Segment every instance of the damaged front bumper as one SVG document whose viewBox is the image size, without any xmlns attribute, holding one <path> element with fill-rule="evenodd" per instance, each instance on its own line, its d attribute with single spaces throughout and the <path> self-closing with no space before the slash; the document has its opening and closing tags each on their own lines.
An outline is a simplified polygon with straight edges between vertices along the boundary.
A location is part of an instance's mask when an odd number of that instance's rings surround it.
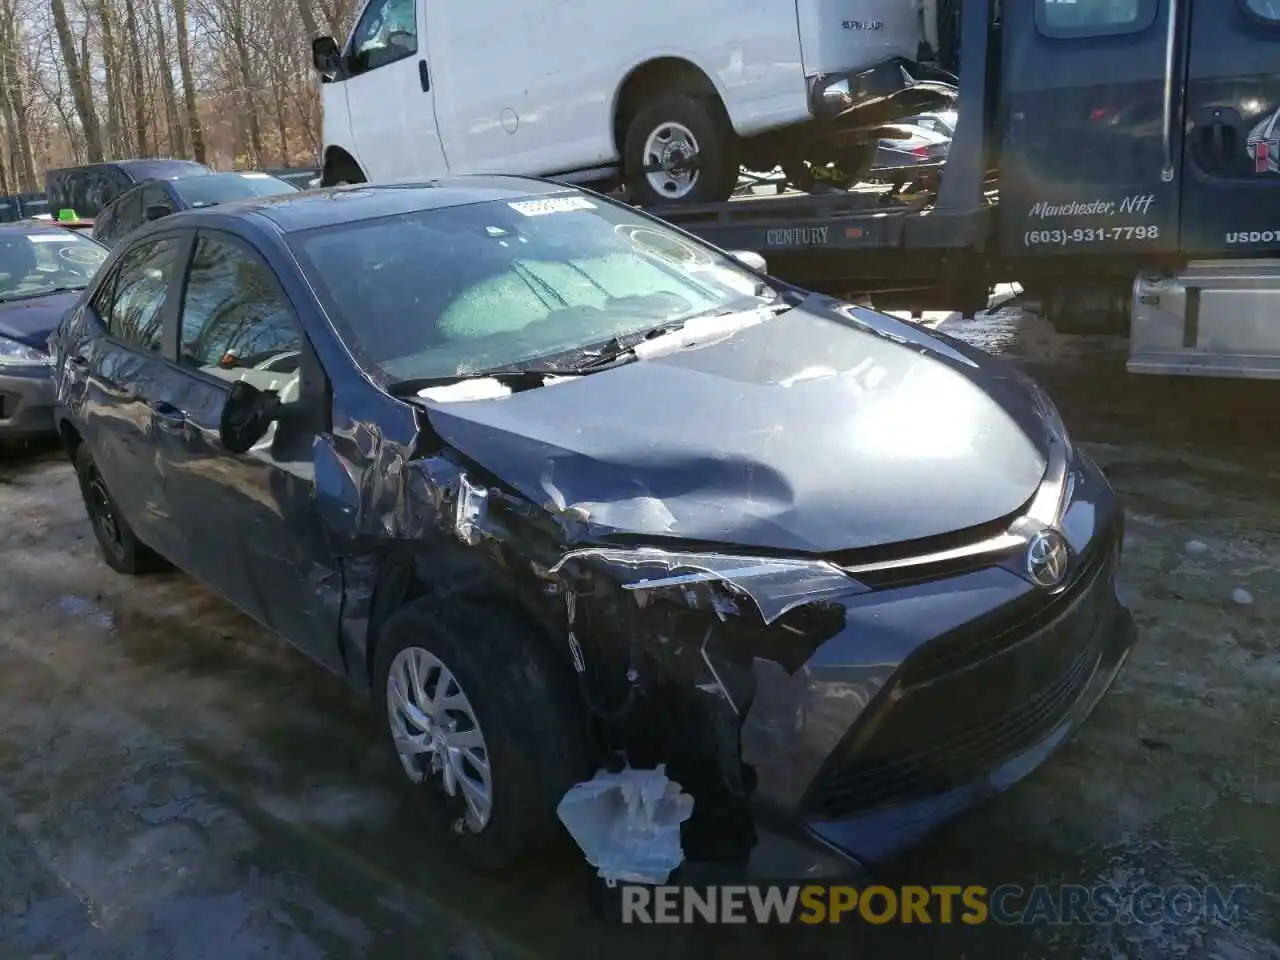
<svg viewBox="0 0 1280 960">
<path fill-rule="evenodd" d="M 1027 533 L 995 536 L 992 551 L 960 551 L 903 572 L 806 560 L 668 554 L 661 550 L 589 549 L 573 552 L 551 574 L 559 577 L 579 563 L 603 573 L 641 606 L 660 594 L 675 594 L 708 625 L 704 633 L 648 630 L 644 645 L 665 651 L 695 687 L 720 735 L 719 766 L 727 780 L 736 780 L 735 767 L 749 772 L 740 782 L 754 821 L 755 843 L 745 864 L 746 875 L 770 879 L 842 877 L 898 853 L 971 806 L 1007 788 L 1040 765 L 1083 722 L 1117 675 L 1135 641 L 1133 619 L 1120 597 L 1118 579 L 1124 516 L 1102 474 L 1086 457 L 1069 453 L 1061 449 L 1027 520 L 1060 531 L 1070 548 L 1068 573 L 1053 590 L 1038 586 L 1027 576 Z M 748 619 L 763 625 L 759 637 L 790 629 L 795 637 L 789 662 L 778 644 L 741 633 L 720 638 L 716 627 Z M 681 874 L 695 877 L 701 866 L 691 862 Z M 795 622 L 788 617 L 823 612 Z M 742 860 L 731 871 L 741 877 Z"/>
<path fill-rule="evenodd" d="M 845 629 L 818 649 L 802 670 L 789 675 L 772 663 L 756 660 L 756 695 L 742 727 L 742 759 L 756 770 L 758 787 L 754 798 L 762 823 L 771 824 L 796 845 L 786 871 L 794 877 L 838 869 L 833 856 L 863 867 L 884 860 L 919 841 L 931 830 L 1017 782 L 1041 765 L 1082 724 L 1117 676 L 1135 642 L 1135 622 L 1121 598 L 1118 575 L 1124 516 L 1097 467 L 1081 457 L 1070 478 L 1070 497 L 1060 523 L 1073 551 L 1069 575 L 1060 590 L 1046 593 L 1003 566 L 990 566 L 949 577 L 848 598 Z M 776 876 L 780 866 L 757 858 L 750 872 Z"/>
</svg>

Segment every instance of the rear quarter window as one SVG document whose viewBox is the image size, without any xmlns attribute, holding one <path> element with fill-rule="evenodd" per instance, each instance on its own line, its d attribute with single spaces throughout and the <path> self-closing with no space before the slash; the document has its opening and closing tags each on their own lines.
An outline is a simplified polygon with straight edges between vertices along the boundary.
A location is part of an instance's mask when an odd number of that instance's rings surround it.
<svg viewBox="0 0 1280 960">
<path fill-rule="evenodd" d="M 1046 36 L 1066 39 L 1094 37 L 1141 32 L 1153 25 L 1159 5 L 1158 0 L 1034 0 L 1038 32 Z"/>
</svg>

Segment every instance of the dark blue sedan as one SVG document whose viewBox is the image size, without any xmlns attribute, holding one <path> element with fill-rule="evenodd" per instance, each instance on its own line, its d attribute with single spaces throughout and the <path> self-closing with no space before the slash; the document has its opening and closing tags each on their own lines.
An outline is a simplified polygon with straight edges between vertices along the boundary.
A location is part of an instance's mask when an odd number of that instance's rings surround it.
<svg viewBox="0 0 1280 960">
<path fill-rule="evenodd" d="M 83 236 L 61 227 L 30 222 L 0 225 L 0 439 L 26 439 L 54 432 L 54 392 L 48 351 L 48 339 L 66 311 L 73 307 L 84 289 L 108 254 L 105 248 Z"/>
<path fill-rule="evenodd" d="M 424 185 L 362 186 L 281 196 L 177 214 L 149 225 L 119 245 L 55 337 L 60 429 L 106 562 L 129 575 L 175 563 L 372 697 L 384 739 L 420 798 L 426 822 L 482 863 L 501 865 L 557 831 L 557 805 L 573 785 L 603 768 L 663 769 L 695 802 L 674 859 L 644 874 L 660 883 L 676 861 L 725 861 L 756 872 L 766 832 L 773 876 L 828 876 L 879 860 L 1037 767 L 1084 720 L 1120 670 L 1133 642 L 1133 622 L 1116 589 L 1124 516 L 1099 468 L 1075 447 L 1042 389 L 1002 360 L 883 315 L 793 288 L 641 212 L 569 187 L 521 178 L 470 178 Z M 594 863 L 602 856 L 581 829 L 576 836 Z"/>
<path fill-rule="evenodd" d="M 93 238 L 108 246 L 113 246 L 118 240 L 143 224 L 180 211 L 207 207 L 237 200 L 295 192 L 299 188 L 284 180 L 264 172 L 243 171 L 218 173 L 206 172 L 189 175 L 145 180 L 123 193 L 94 218 Z"/>
</svg>

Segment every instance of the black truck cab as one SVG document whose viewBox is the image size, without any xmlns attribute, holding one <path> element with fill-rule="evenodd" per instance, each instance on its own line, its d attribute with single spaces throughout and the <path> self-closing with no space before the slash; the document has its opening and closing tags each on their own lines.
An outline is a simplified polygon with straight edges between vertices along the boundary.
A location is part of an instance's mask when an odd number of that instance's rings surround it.
<svg viewBox="0 0 1280 960">
<path fill-rule="evenodd" d="M 46 195 L 52 212 L 72 208 L 81 218 L 94 218 L 118 196 L 139 182 L 151 179 L 167 179 L 213 173 L 206 165 L 192 161 L 168 159 L 131 159 L 103 162 L 50 170 L 46 174 Z"/>
</svg>

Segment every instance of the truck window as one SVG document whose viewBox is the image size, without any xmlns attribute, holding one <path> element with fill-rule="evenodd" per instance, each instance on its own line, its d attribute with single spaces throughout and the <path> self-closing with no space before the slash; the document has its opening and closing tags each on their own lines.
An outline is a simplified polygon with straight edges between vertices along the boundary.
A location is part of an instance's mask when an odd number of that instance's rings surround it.
<svg viewBox="0 0 1280 960">
<path fill-rule="evenodd" d="M 1262 20 L 1269 22 L 1280 22 L 1280 0 L 1242 0 L 1244 6 L 1249 13 Z"/>
<path fill-rule="evenodd" d="M 416 0 L 372 0 L 353 32 L 350 50 L 350 65 L 353 73 L 362 73 L 413 56 L 417 51 L 416 16 Z"/>
<path fill-rule="evenodd" d="M 1147 29 L 1154 20 L 1159 0 L 1036 0 L 1036 21 L 1041 34 L 1056 37 L 1086 37 L 1135 32 Z M 1264 3 L 1268 0 L 1256 0 Z"/>
</svg>

